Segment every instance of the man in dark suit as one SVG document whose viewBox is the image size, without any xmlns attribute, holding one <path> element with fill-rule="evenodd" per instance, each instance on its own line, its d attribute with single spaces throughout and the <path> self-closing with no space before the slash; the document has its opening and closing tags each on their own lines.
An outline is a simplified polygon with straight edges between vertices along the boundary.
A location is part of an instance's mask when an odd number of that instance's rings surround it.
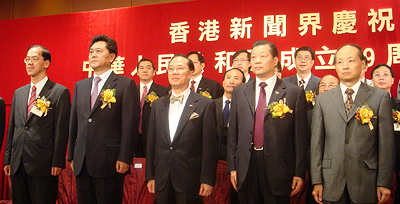
<svg viewBox="0 0 400 204">
<path fill-rule="evenodd" d="M 390 94 L 386 91 L 361 83 L 359 77 L 366 62 L 361 48 L 353 44 L 346 44 L 338 49 L 335 55 L 335 66 L 340 82 L 339 86 L 322 94 L 317 96 L 314 111 L 312 127 L 311 148 L 311 177 L 313 185 L 313 196 L 318 203 L 385 203 L 389 198 L 395 158 L 395 144 L 393 133 L 393 121 L 391 113 L 391 107 Z"/>
<path fill-rule="evenodd" d="M 145 157 L 146 149 L 146 142 L 148 122 L 149 117 L 151 108 L 152 101 L 146 100 L 146 98 L 150 93 L 154 92 L 158 98 L 168 94 L 168 88 L 155 83 L 153 80 L 155 73 L 155 68 L 153 63 L 150 59 L 142 58 L 137 65 L 137 73 L 141 82 L 137 86 L 137 88 L 140 92 L 139 98 L 140 102 L 140 108 L 141 108 L 139 124 L 139 137 L 136 150 L 135 157 Z"/>
<path fill-rule="evenodd" d="M 202 74 L 204 70 L 205 64 L 205 60 L 203 55 L 196 51 L 192 51 L 194 52 L 190 52 L 186 55 L 194 64 L 195 70 L 194 68 L 193 76 L 189 83 L 189 87 L 196 93 L 198 93 L 206 91 L 211 95 L 213 99 L 221 97 L 223 94 L 223 88 L 220 84 L 220 83 L 211 79 L 205 78 Z"/>
<path fill-rule="evenodd" d="M 209 196 L 213 189 L 215 182 L 218 157 L 218 139 L 216 131 L 215 103 L 210 99 L 195 93 L 189 88 L 189 81 L 193 74 L 194 68 L 193 62 L 184 55 L 178 54 L 172 58 L 167 69 L 169 82 L 172 88 L 171 94 L 163 97 L 153 102 L 149 122 L 146 160 L 146 178 L 148 190 L 155 195 L 157 204 L 168 203 L 189 204 L 198 203 L 202 203 L 202 196 Z"/>
<path fill-rule="evenodd" d="M 52 82 L 47 76 L 47 71 L 51 62 L 51 54 L 45 47 L 38 45 L 34 45 L 28 49 L 28 53 L 24 61 L 26 65 L 27 74 L 31 77 L 31 83 L 20 88 L 15 91 L 12 103 L 4 160 L 4 171 L 7 176 L 11 175 L 11 179 L 12 199 L 15 204 L 40 203 L 56 203 L 58 191 L 58 177 L 65 166 L 65 158 L 68 139 L 68 129 L 70 109 L 70 93 L 67 88 L 59 84 Z"/>
<path fill-rule="evenodd" d="M 229 122 L 228 123 L 229 116 L 229 112 L 231 105 L 231 101 L 233 89 L 240 84 L 245 83 L 245 79 L 243 71 L 237 68 L 232 68 L 225 72 L 223 78 L 224 96 L 213 100 L 215 101 L 216 106 L 217 130 L 219 141 L 219 160 L 227 161 L 227 147 L 226 149 L 227 142 Z"/>
<path fill-rule="evenodd" d="M 231 61 L 234 68 L 238 68 L 239 69 L 244 73 L 245 77 L 245 83 L 246 83 L 255 79 L 250 75 L 251 68 L 250 64 L 250 60 L 251 56 L 250 52 L 244 49 L 243 49 L 234 53 L 231 59 L 232 59 Z"/>
<path fill-rule="evenodd" d="M 274 44 L 264 40 L 254 42 L 251 54 L 251 66 L 256 78 L 254 82 L 241 85 L 235 88 L 232 95 L 232 108 L 230 112 L 228 136 L 227 156 L 228 168 L 233 186 L 238 188 L 240 203 L 290 203 L 290 196 L 298 193 L 305 177 L 306 167 L 306 154 L 307 142 L 305 138 L 309 138 L 309 132 L 307 127 L 306 102 L 304 90 L 290 83 L 286 83 L 276 77 L 274 69 L 278 62 L 278 50 Z"/>
<path fill-rule="evenodd" d="M 134 151 L 133 147 L 136 142 L 138 131 L 139 116 L 140 112 L 137 88 L 134 81 L 128 77 L 117 75 L 111 70 L 111 65 L 117 56 L 118 53 L 116 41 L 107 36 L 101 35 L 93 37 L 89 51 L 89 62 L 94 71 L 94 76 L 80 81 L 75 84 L 70 121 L 70 131 L 68 155 L 68 159 L 76 177 L 77 194 L 78 202 L 83 204 L 94 203 L 122 203 L 124 175 L 128 172 L 129 166 L 133 160 Z"/>
<path fill-rule="evenodd" d="M 376 87 L 386 91 L 390 94 L 390 90 L 394 82 L 394 78 L 395 74 L 392 68 L 386 64 L 377 64 L 371 71 L 371 79 L 374 87 Z M 396 156 L 394 172 L 395 172 L 397 186 L 400 186 L 400 173 L 399 175 L 400 169 L 400 128 L 396 121 L 394 121 L 394 132 L 396 151 Z M 391 95 L 392 109 L 396 111 L 400 111 L 400 101 Z M 400 203 L 400 188 L 397 188 L 394 203 Z"/>
</svg>

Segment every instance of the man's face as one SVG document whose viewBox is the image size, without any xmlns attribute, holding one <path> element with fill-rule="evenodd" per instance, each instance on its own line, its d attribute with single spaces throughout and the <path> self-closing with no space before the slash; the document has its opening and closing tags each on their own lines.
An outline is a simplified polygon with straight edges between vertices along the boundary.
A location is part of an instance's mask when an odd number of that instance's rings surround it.
<svg viewBox="0 0 400 204">
<path fill-rule="evenodd" d="M 339 81 L 335 77 L 331 76 L 326 76 L 321 79 L 319 87 L 319 94 L 321 94 L 338 86 Z"/>
<path fill-rule="evenodd" d="M 365 65 L 365 62 L 361 60 L 357 53 L 358 52 L 357 48 L 356 48 L 352 46 L 345 46 L 338 51 L 336 55 L 336 63 L 335 65 L 336 71 L 340 80 L 341 81 L 345 83 L 347 82 L 354 85 L 358 80 L 359 82 L 360 75 Z"/>
<path fill-rule="evenodd" d="M 189 60 L 190 58 L 194 64 L 195 69 L 194 72 L 193 76 L 195 77 L 199 76 L 202 72 L 204 68 L 205 64 L 206 63 L 200 63 L 200 60 L 199 62 L 197 54 L 192 54 L 188 56 Z"/>
<path fill-rule="evenodd" d="M 46 73 L 46 69 L 49 67 L 50 63 L 50 61 L 48 60 L 44 61 L 44 60 L 41 53 L 42 53 L 42 48 L 38 47 L 34 47 L 29 50 L 27 54 L 26 59 L 30 59 L 26 61 L 26 69 L 28 76 L 34 77 L 40 74 L 44 74 Z M 32 61 L 36 61 L 35 63 Z"/>
<path fill-rule="evenodd" d="M 374 70 L 372 81 L 374 86 L 381 89 L 390 91 L 390 89 L 394 82 L 394 78 L 392 76 L 390 71 L 387 67 L 383 66 L 380 67 Z"/>
<path fill-rule="evenodd" d="M 242 84 L 243 77 L 244 77 L 242 73 L 239 72 L 241 71 L 235 70 L 231 70 L 227 72 L 223 81 L 223 85 L 224 91 L 228 93 L 232 93 L 234 87 L 238 86 L 238 85 Z"/>
<path fill-rule="evenodd" d="M 295 63 L 296 69 L 300 72 L 311 72 L 311 69 L 314 64 L 314 60 L 312 60 L 312 56 L 310 52 L 308 51 L 299 51 L 297 54 L 295 61 Z"/>
<path fill-rule="evenodd" d="M 137 73 L 141 81 L 147 81 L 152 80 L 155 74 L 155 71 L 152 66 L 151 62 L 147 61 L 142 61 L 141 63 L 140 61 L 137 71 Z"/>
<path fill-rule="evenodd" d="M 102 41 L 98 41 L 91 46 L 89 52 L 89 61 L 90 67 L 94 69 L 94 70 L 109 69 L 113 60 L 116 56 L 115 57 L 115 53 L 110 54 L 110 53 L 106 47 L 106 42 Z"/>
<path fill-rule="evenodd" d="M 250 59 L 248 59 L 248 57 L 247 53 L 243 52 L 242 52 L 234 59 L 233 60 L 233 64 L 234 68 L 237 68 L 241 70 L 246 75 L 248 74 L 250 65 Z"/>
<path fill-rule="evenodd" d="M 189 68 L 187 64 L 187 59 L 186 59 L 182 57 L 177 57 L 170 61 L 168 69 L 173 69 L 173 71 L 168 71 L 168 76 L 169 84 L 170 82 L 172 88 L 175 89 L 185 88 L 189 86 L 189 82 L 191 78 L 193 75 L 193 71 L 189 70 Z"/>
<path fill-rule="evenodd" d="M 270 46 L 268 45 L 263 45 L 261 46 L 257 46 L 253 48 L 251 55 L 251 64 L 252 70 L 255 75 L 260 78 L 266 79 L 272 77 L 274 74 L 274 69 L 278 62 L 278 57 L 273 57 L 271 53 L 270 52 Z"/>
</svg>

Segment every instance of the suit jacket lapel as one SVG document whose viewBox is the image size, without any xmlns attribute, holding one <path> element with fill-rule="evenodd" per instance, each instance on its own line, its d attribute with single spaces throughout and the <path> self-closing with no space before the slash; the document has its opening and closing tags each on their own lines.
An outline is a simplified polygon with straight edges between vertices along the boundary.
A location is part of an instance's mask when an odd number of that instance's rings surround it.
<svg viewBox="0 0 400 204">
<path fill-rule="evenodd" d="M 101 90 L 106 89 L 113 89 L 115 87 L 117 79 L 117 75 L 113 72 L 111 72 L 111 73 L 107 80 L 104 84 Z M 98 107 L 102 104 L 100 98 L 100 91 L 99 93 L 96 100 L 92 110 L 91 113 L 91 114 L 98 109 Z M 117 91 L 118 93 L 118 90 Z"/>
<path fill-rule="evenodd" d="M 169 125 L 169 112 L 170 98 L 171 94 L 165 96 L 162 101 L 162 107 L 160 111 L 160 116 L 162 120 L 161 121 L 161 126 L 166 134 L 165 133 L 166 137 L 167 138 L 163 138 L 169 142 L 167 143 L 171 143 Z"/>
<path fill-rule="evenodd" d="M 290 77 L 290 81 L 295 85 L 298 86 L 298 82 L 297 75 L 292 75 L 294 76 Z"/>
<path fill-rule="evenodd" d="M 20 100 L 21 106 L 21 107 L 25 107 L 20 111 L 24 111 L 20 114 L 23 115 L 24 122 L 26 123 L 28 119 L 27 116 L 28 106 L 28 102 L 29 92 L 31 87 L 30 84 L 29 84 L 25 86 L 21 94 L 22 100 Z"/>
<path fill-rule="evenodd" d="M 219 98 L 215 100 L 216 108 L 216 114 L 218 125 L 223 128 L 224 128 L 223 120 L 222 111 L 223 106 L 224 102 L 223 101 L 223 97 Z"/>
<path fill-rule="evenodd" d="M 333 93 L 330 97 L 339 113 L 342 116 L 343 120 L 347 122 L 348 120 L 347 115 L 345 110 L 343 96 L 341 91 L 340 86 L 338 86 L 332 90 Z"/>
<path fill-rule="evenodd" d="M 207 85 L 207 81 L 203 78 L 205 77 L 203 76 L 199 83 L 196 93 L 200 93 L 200 91 L 207 91 L 206 89 Z"/>
<path fill-rule="evenodd" d="M 365 101 L 371 96 L 370 89 L 367 84 L 362 83 L 361 84 L 358 91 L 355 99 L 349 114 L 349 116 L 347 120 L 348 121 L 353 117 L 358 107 L 364 105 Z M 378 110 L 371 110 L 375 112 Z"/>
<path fill-rule="evenodd" d="M 277 78 L 277 80 L 271 95 L 269 100 L 267 106 L 273 102 L 279 102 L 279 100 L 283 99 L 286 93 L 286 86 L 281 80 Z M 266 115 L 271 112 L 267 111 L 266 110 L 265 115 Z"/>
<path fill-rule="evenodd" d="M 253 117 L 254 116 L 255 110 L 255 91 L 256 81 L 255 79 L 252 83 L 248 83 L 244 84 L 248 87 L 245 88 L 244 94 L 247 100 L 249 106 L 250 106 L 252 113 Z"/>
<path fill-rule="evenodd" d="M 190 117 L 196 109 L 198 100 L 197 95 L 192 91 L 191 90 L 187 100 L 181 116 L 175 133 L 174 137 L 172 142 L 176 141 L 177 137 L 179 137 L 180 134 L 188 121 L 189 121 Z"/>
<path fill-rule="evenodd" d="M 307 85 L 305 90 L 310 90 L 314 91 L 315 86 L 317 85 L 318 81 L 314 75 L 312 74 L 311 73 L 311 77 Z"/>
</svg>

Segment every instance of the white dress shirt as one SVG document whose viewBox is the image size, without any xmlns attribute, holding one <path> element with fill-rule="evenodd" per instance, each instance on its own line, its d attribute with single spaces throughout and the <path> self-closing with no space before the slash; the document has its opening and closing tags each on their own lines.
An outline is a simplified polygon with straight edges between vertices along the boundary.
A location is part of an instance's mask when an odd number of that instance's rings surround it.
<svg viewBox="0 0 400 204">
<path fill-rule="evenodd" d="M 173 141 L 182 113 L 185 106 L 185 104 L 190 93 L 190 89 L 189 86 L 186 90 L 179 95 L 176 95 L 172 89 L 171 95 L 176 96 L 184 95 L 183 96 L 183 100 L 181 104 L 178 100 L 173 103 L 170 102 L 169 109 L 169 113 L 168 117 L 169 121 L 169 127 L 171 143 Z"/>
<path fill-rule="evenodd" d="M 103 87 L 105 83 L 111 74 L 112 73 L 112 69 L 109 69 L 109 70 L 98 76 L 101 78 L 101 80 L 98 84 L 98 94 L 100 94 Z M 91 92 L 92 95 L 94 85 L 95 83 L 95 79 L 97 76 L 95 73 L 93 76 L 93 78 Z M 109 87 L 105 87 L 106 90 Z"/>
<path fill-rule="evenodd" d="M 277 77 L 278 76 L 274 75 L 265 81 L 264 82 L 268 85 L 264 88 L 266 92 L 266 106 L 268 106 L 269 100 L 276 83 Z M 256 79 L 255 95 L 256 94 L 255 100 L 256 98 L 255 104 L 255 108 L 257 107 L 259 98 L 260 91 L 260 87 L 259 84 L 264 81 L 261 81 L 257 76 Z"/>
<path fill-rule="evenodd" d="M 39 95 L 44 86 L 48 80 L 48 78 L 46 75 L 42 80 L 37 83 L 36 85 L 31 82 L 31 86 L 29 92 L 28 100 L 27 104 L 29 104 L 29 101 L 31 97 L 32 87 L 35 86 L 36 88 L 36 98 L 41 97 L 43 96 L 41 95 Z"/>
</svg>

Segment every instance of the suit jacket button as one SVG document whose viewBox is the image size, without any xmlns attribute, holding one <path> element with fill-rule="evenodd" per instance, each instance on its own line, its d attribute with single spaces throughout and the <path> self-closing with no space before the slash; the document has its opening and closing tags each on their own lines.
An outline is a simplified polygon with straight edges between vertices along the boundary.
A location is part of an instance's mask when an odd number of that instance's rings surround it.
<svg viewBox="0 0 400 204">
<path fill-rule="evenodd" d="M 345 143 L 348 144 L 349 144 L 349 140 L 346 140 Z"/>
<path fill-rule="evenodd" d="M 89 117 L 88 122 L 91 123 L 92 121 L 91 117 L 90 119 Z"/>
<path fill-rule="evenodd" d="M 25 129 L 28 130 L 28 128 L 29 127 L 25 126 Z"/>
</svg>

